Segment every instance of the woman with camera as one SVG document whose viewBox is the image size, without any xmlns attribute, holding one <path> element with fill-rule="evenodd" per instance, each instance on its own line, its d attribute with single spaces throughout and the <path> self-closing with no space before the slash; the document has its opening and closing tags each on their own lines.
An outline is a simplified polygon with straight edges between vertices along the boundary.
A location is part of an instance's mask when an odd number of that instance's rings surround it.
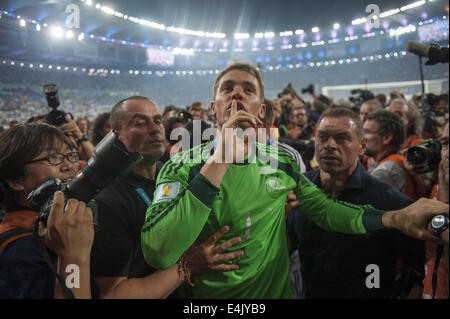
<svg viewBox="0 0 450 319">
<path fill-rule="evenodd" d="M 38 208 L 32 206 L 27 198 L 29 193 L 49 179 L 58 178 L 65 185 L 76 175 L 79 158 L 76 148 L 58 128 L 45 124 L 36 123 L 20 125 L 6 131 L 0 137 L 0 205 L 7 210 L 0 226 L 0 298 L 63 298 L 67 297 L 90 298 L 90 255 L 94 234 L 91 209 L 82 202 L 70 198 L 65 205 L 63 192 L 55 192 L 53 199 L 53 204 L 46 224 L 34 225 L 38 214 Z"/>
</svg>

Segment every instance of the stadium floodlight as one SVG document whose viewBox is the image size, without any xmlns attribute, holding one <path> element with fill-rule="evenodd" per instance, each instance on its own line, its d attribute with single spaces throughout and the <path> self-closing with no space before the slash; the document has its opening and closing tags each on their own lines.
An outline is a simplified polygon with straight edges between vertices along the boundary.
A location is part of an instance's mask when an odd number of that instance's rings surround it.
<svg viewBox="0 0 450 319">
<path fill-rule="evenodd" d="M 78 40 L 80 41 L 84 39 L 85 35 L 84 37 L 84 33 L 80 33 L 78 36 Z"/>
<path fill-rule="evenodd" d="M 92 0 L 86 0 L 86 3 L 85 1 L 86 5 L 91 6 L 93 4 Z"/>
<path fill-rule="evenodd" d="M 36 31 L 40 31 L 41 29 L 41 27 L 38 23 L 36 26 Z"/>
<path fill-rule="evenodd" d="M 101 9 L 101 5 L 100 4 L 96 4 L 95 7 L 97 9 Z"/>
<path fill-rule="evenodd" d="M 275 35 L 275 33 L 273 32 L 265 32 L 264 35 L 265 38 L 273 38 Z"/>
<path fill-rule="evenodd" d="M 107 14 L 113 15 L 115 11 L 111 8 L 105 6 L 101 6 L 101 11 Z"/>
<path fill-rule="evenodd" d="M 254 37 L 258 39 L 261 38 L 265 37 L 264 36 L 264 34 L 262 33 L 255 33 Z"/>
<path fill-rule="evenodd" d="M 63 30 L 59 27 L 53 27 L 50 32 L 51 36 L 56 38 L 60 38 L 62 36 L 63 32 Z"/>
<path fill-rule="evenodd" d="M 402 12 L 408 10 L 425 4 L 427 2 L 424 0 L 420 0 L 422 1 L 418 1 L 405 6 L 402 6 L 400 9 Z"/>
<path fill-rule="evenodd" d="M 337 30 L 340 29 L 340 24 L 338 23 L 334 23 L 333 28 L 333 29 Z"/>
<path fill-rule="evenodd" d="M 401 9 L 397 8 L 395 9 L 394 9 L 380 13 L 380 18 L 383 18 L 394 15 L 400 12 L 400 10 Z"/>
<path fill-rule="evenodd" d="M 69 38 L 73 38 L 74 35 L 72 31 L 70 30 L 68 30 L 65 34 L 66 38 L 71 39 Z"/>
<path fill-rule="evenodd" d="M 21 27 L 25 27 L 26 25 L 26 21 L 23 19 L 21 19 L 19 23 Z"/>
<path fill-rule="evenodd" d="M 365 17 L 363 18 L 356 19 L 352 21 L 352 25 L 356 25 L 363 24 L 367 22 L 367 20 Z"/>
<path fill-rule="evenodd" d="M 314 27 L 310 30 L 314 33 L 316 33 L 320 31 L 319 27 Z"/>
<path fill-rule="evenodd" d="M 280 32 L 280 36 L 282 37 L 286 37 L 291 36 L 295 33 L 292 31 L 283 31 L 285 32 Z"/>
<path fill-rule="evenodd" d="M 300 35 L 304 34 L 304 30 L 300 29 L 296 30 L 295 33 L 296 35 Z"/>
<path fill-rule="evenodd" d="M 235 39 L 247 39 L 251 36 L 247 33 L 235 33 L 234 36 Z"/>
</svg>

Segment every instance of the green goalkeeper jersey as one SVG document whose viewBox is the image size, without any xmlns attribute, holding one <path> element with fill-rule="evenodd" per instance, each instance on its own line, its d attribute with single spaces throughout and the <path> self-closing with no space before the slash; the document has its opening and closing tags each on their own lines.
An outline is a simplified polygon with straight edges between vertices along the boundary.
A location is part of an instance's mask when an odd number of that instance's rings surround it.
<svg viewBox="0 0 450 319">
<path fill-rule="evenodd" d="M 382 229 L 381 217 L 382 213 L 369 206 L 357 206 L 328 198 L 325 194 L 300 173 L 297 163 L 285 152 L 275 147 L 256 143 L 255 156 L 249 158 L 243 163 L 230 165 L 220 184 L 220 189 L 213 185 L 199 172 L 213 150 L 213 143 L 210 142 L 178 154 L 164 165 L 158 175 L 153 203 L 148 209 L 142 232 L 142 248 L 145 259 L 152 266 L 159 269 L 166 269 L 173 265 L 196 240 L 205 241 L 221 227 L 228 224 L 230 231 L 223 236 L 220 243 L 238 235 L 243 240 L 239 245 L 233 246 L 230 250 L 244 249 L 245 255 L 229 263 L 238 263 L 240 269 L 226 272 L 215 271 L 193 277 L 193 293 L 195 298 L 292 298 L 289 275 L 289 260 L 286 240 L 285 217 L 285 202 L 290 189 L 294 191 L 300 203 L 298 209 L 321 227 L 325 229 L 346 233 L 361 234 Z"/>
</svg>

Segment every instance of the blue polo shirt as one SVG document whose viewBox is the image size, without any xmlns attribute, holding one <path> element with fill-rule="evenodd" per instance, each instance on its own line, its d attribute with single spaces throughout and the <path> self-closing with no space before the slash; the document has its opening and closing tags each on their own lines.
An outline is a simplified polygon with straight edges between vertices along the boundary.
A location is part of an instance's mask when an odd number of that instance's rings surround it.
<svg viewBox="0 0 450 319">
<path fill-rule="evenodd" d="M 396 231 L 384 231 L 377 234 L 367 235 L 349 235 L 323 230 L 310 221 L 305 215 L 292 210 L 289 214 L 288 221 L 288 231 L 292 244 L 299 249 L 300 261 L 302 265 L 302 273 L 306 298 L 389 298 L 392 294 L 397 256 L 403 256 L 409 264 L 419 271 L 423 271 L 424 260 L 423 251 L 423 242 L 408 237 Z M 372 205 L 375 209 L 390 210 L 396 210 L 412 204 L 412 200 L 391 186 L 368 174 L 360 162 L 355 171 L 345 185 L 337 199 L 359 205 Z M 369 274 L 366 270 L 367 266 L 373 264 L 379 266 L 380 272 L 380 288 L 374 288 L 370 289 L 366 287 L 366 279 Z M 322 187 L 319 170 L 312 170 L 304 174 L 318 187 Z"/>
</svg>

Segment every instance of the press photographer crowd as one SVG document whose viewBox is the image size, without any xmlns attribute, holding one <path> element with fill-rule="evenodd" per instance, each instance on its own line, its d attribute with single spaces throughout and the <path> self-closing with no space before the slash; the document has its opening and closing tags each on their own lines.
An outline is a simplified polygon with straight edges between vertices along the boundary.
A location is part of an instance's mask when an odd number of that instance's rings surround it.
<svg viewBox="0 0 450 319">
<path fill-rule="evenodd" d="M 106 298 L 165 299 L 219 298 L 224 299 L 449 299 L 449 238 L 448 221 L 449 183 L 449 98 L 448 87 L 438 94 L 421 91 L 402 93 L 400 89 L 377 93 L 365 87 L 349 89 L 345 99 L 319 93 L 314 83 L 297 89 L 290 83 L 268 88 L 257 65 L 236 61 L 223 68 L 209 85 L 212 90 L 211 102 L 191 98 L 194 94 L 179 94 L 185 100 L 183 106 L 175 106 L 166 95 L 167 104 L 157 105 L 161 97 L 143 96 L 125 80 L 107 94 L 85 83 L 83 88 L 59 91 L 60 83 L 42 83 L 42 93 L 35 92 L 39 74 L 35 72 L 18 82 L 13 73 L 1 76 L 0 112 L 0 299 Z M 428 59 L 427 64 L 448 63 L 448 49 L 411 44 L 407 50 Z M 256 130 L 256 141 L 241 133 Z M 64 75 L 64 88 L 72 80 Z M 267 96 L 269 92 L 280 92 L 275 96 Z"/>
</svg>

